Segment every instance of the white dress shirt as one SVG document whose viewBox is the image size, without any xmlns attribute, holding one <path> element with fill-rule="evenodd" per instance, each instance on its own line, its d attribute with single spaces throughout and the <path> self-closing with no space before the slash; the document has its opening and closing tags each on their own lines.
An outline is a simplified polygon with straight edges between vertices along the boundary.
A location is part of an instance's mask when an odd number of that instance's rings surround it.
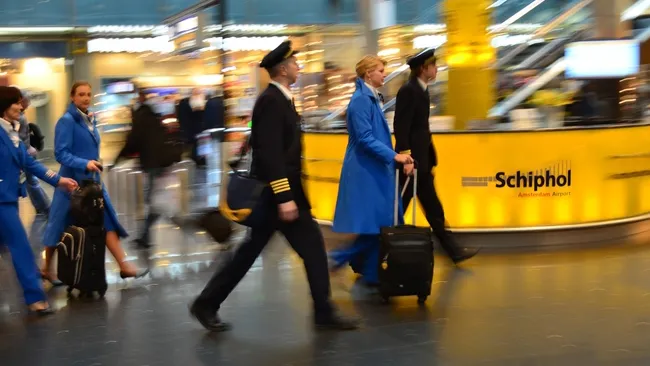
<svg viewBox="0 0 650 366">
<path fill-rule="evenodd" d="M 379 102 L 381 108 L 383 108 L 383 103 L 379 95 L 379 93 L 377 89 L 368 83 L 364 81 L 365 85 L 373 92 L 373 94 Z"/>
<path fill-rule="evenodd" d="M 419 78 L 417 78 L 417 80 L 419 84 L 422 88 L 425 92 L 426 91 L 428 87 L 427 83 L 426 83 Z"/>
<path fill-rule="evenodd" d="M 291 91 L 287 88 L 281 84 L 275 81 L 271 81 L 270 84 L 272 84 L 279 88 L 288 100 L 292 101 L 293 103 L 293 96 Z"/>
<path fill-rule="evenodd" d="M 2 118 L 0 118 L 0 124 L 5 131 L 6 131 L 10 138 L 16 148 L 18 148 L 19 145 L 21 140 L 18 132 L 20 127 L 19 123 L 17 122 L 13 123 L 6 120 Z"/>
</svg>

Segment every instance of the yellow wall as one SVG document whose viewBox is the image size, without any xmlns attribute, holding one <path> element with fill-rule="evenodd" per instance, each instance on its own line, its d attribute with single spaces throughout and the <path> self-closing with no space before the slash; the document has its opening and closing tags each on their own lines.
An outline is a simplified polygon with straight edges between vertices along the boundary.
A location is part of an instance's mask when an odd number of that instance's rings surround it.
<svg viewBox="0 0 650 366">
<path fill-rule="evenodd" d="M 632 127 L 576 130 L 485 133 L 450 133 L 433 135 L 439 158 L 440 165 L 435 171 L 437 189 L 451 227 L 463 229 L 488 228 L 514 228 L 580 224 L 625 218 L 650 213 L 650 125 Z M 336 200 L 341 163 L 347 142 L 347 135 L 307 133 L 305 137 L 305 160 L 308 192 L 313 205 L 314 217 L 332 221 Z M 462 177 L 493 177 L 498 172 L 514 173 L 519 169 L 523 173 L 554 167 L 571 167 L 572 187 L 541 188 L 537 192 L 551 197 L 519 197 L 535 191 L 528 188 L 496 188 L 494 182 L 488 183 L 488 187 L 462 187 Z M 418 212 L 418 225 L 427 225 L 423 214 Z M 621 174 L 635 172 L 642 176 L 624 178 Z"/>
</svg>

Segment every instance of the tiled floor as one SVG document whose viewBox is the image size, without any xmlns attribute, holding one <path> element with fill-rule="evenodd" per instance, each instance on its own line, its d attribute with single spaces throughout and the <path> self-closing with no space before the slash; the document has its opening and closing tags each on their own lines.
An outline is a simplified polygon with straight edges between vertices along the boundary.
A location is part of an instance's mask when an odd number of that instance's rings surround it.
<svg viewBox="0 0 650 366">
<path fill-rule="evenodd" d="M 221 316 L 235 325 L 230 333 L 210 335 L 188 317 L 187 304 L 200 291 L 212 272 L 231 253 L 210 242 L 200 233 L 185 232 L 163 222 L 156 230 L 156 247 L 149 252 L 126 251 L 141 266 L 152 265 L 152 277 L 124 283 L 117 279 L 114 265 L 109 267 L 110 290 L 105 300 L 92 302 L 67 299 L 64 289 L 50 290 L 50 298 L 59 311 L 48 319 L 26 320 L 11 266 L 4 256 L 0 262 L 0 364 L 4 366 L 141 365 L 333 366 L 510 365 L 650 365 L 650 247 L 622 245 L 605 249 L 537 254 L 486 254 L 476 258 L 463 271 L 452 268 L 444 257 L 437 258 L 432 296 L 424 307 L 418 307 L 414 298 L 401 298 L 388 305 L 381 305 L 360 287 L 353 284 L 352 274 L 333 284 L 333 295 L 341 310 L 364 317 L 364 329 L 346 333 L 314 333 L 310 326 L 310 298 L 301 263 L 279 237 L 273 242 L 224 305 Z M 26 223 L 31 222 L 29 208 L 24 206 Z"/>
</svg>

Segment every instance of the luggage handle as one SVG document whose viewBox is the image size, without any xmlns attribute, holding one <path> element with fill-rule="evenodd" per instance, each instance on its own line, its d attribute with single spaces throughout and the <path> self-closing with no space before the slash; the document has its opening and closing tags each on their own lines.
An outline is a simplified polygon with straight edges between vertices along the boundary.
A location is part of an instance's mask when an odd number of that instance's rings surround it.
<svg viewBox="0 0 650 366">
<path fill-rule="evenodd" d="M 398 226 L 398 210 L 399 206 L 398 199 L 402 198 L 410 182 L 411 177 L 409 175 L 406 180 L 403 188 L 400 195 L 399 186 L 400 168 L 396 169 L 395 182 L 395 189 L 394 212 L 394 226 Z M 414 169 L 413 180 L 413 195 L 412 214 L 413 218 L 412 221 L 412 225 L 416 226 L 416 218 L 417 196 L 417 177 L 418 173 L 417 164 L 416 164 Z"/>
<path fill-rule="evenodd" d="M 85 169 L 86 174 L 90 174 L 90 179 L 94 180 L 96 182 L 101 186 L 103 187 L 102 176 L 103 171 L 104 173 L 104 167 L 102 163 L 100 163 L 99 169 L 100 167 L 100 172 L 96 172 L 94 171 L 92 172 L 87 169 Z"/>
</svg>

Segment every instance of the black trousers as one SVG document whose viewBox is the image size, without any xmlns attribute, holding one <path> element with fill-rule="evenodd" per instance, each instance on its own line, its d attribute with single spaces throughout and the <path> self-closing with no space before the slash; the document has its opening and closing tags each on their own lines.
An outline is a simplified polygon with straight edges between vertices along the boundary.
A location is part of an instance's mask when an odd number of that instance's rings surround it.
<svg viewBox="0 0 650 366">
<path fill-rule="evenodd" d="M 155 207 L 151 205 L 154 191 L 155 184 L 163 174 L 166 170 L 162 168 L 152 168 L 144 170 L 147 175 L 147 184 L 144 203 L 148 206 L 148 213 L 146 217 L 143 229 L 141 235 L 140 239 L 147 243 L 150 241 L 150 229 L 160 217 L 162 215 L 158 212 L 157 212 Z"/>
<path fill-rule="evenodd" d="M 229 262 L 215 273 L 197 300 L 200 305 L 205 306 L 216 311 L 248 271 L 276 231 L 280 231 L 303 261 L 307 276 L 314 304 L 315 315 L 317 319 L 326 319 L 332 315 L 333 309 L 330 298 L 330 284 L 327 257 L 323 238 L 319 227 L 308 210 L 300 211 L 298 219 L 290 223 L 282 222 L 275 217 L 264 227 L 251 229 L 248 238 L 238 248 Z"/>
<path fill-rule="evenodd" d="M 442 247 L 451 258 L 459 254 L 459 249 L 450 231 L 445 228 L 445 216 L 443 207 L 438 197 L 434 183 L 434 176 L 429 172 L 423 174 L 422 171 L 419 171 L 417 183 L 417 195 L 428 222 L 432 229 L 434 234 L 438 239 Z M 403 206 L 405 211 L 413 198 L 413 179 L 411 179 L 403 197 Z M 400 176 L 400 186 L 403 187 L 406 182 L 406 177 L 401 171 Z"/>
</svg>

